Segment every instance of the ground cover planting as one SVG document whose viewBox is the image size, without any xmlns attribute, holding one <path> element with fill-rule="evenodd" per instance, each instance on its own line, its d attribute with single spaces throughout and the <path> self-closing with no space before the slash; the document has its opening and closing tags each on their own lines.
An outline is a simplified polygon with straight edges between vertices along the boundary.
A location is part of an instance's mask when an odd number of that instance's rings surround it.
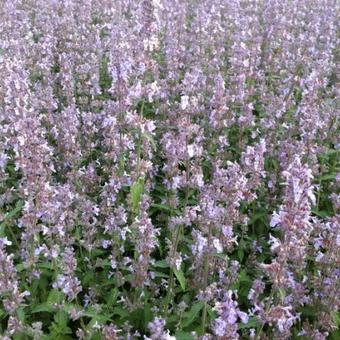
<svg viewBox="0 0 340 340">
<path fill-rule="evenodd" d="M 340 254 L 339 75 L 339 26 L 340 1 L 333 0 L 0 0 L 0 338 L 4 340 L 131 339 L 171 340 L 298 339 L 339 339 Z"/>
</svg>

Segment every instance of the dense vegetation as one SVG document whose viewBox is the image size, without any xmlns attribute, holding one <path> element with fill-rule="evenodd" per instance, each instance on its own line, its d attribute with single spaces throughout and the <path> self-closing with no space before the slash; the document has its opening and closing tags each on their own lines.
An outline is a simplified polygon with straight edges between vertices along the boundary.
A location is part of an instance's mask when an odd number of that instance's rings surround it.
<svg viewBox="0 0 340 340">
<path fill-rule="evenodd" d="M 216 339 L 339 339 L 340 263 L 339 126 L 337 62 L 339 58 L 339 0 L 0 0 L 0 335 L 0 339 L 106 339 L 201 340 Z"/>
</svg>

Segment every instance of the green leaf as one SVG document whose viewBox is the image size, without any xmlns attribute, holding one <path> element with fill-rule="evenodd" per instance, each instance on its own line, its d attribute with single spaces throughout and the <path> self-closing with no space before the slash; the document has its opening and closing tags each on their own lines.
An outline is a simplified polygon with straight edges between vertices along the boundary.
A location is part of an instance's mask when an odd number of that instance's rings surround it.
<svg viewBox="0 0 340 340">
<path fill-rule="evenodd" d="M 18 331 L 20 332 L 16 332 L 15 335 L 14 333 L 11 339 L 16 340 L 27 340 L 28 338 L 27 334 L 23 330 L 23 332 Z"/>
<path fill-rule="evenodd" d="M 270 80 L 271 79 L 272 79 L 276 80 L 274 79 L 279 80 L 281 79 L 281 76 L 275 75 L 269 75 Z"/>
<path fill-rule="evenodd" d="M 300 310 L 304 316 L 311 317 L 309 318 L 314 318 L 316 314 L 316 312 L 313 306 L 304 306 L 300 308 Z"/>
<path fill-rule="evenodd" d="M 244 251 L 240 246 L 237 251 L 238 255 L 238 258 L 241 263 L 244 257 Z"/>
<path fill-rule="evenodd" d="M 331 316 L 333 321 L 336 325 L 338 328 L 340 325 L 340 313 L 335 311 L 331 311 Z"/>
<path fill-rule="evenodd" d="M 53 268 L 53 267 L 52 263 L 46 262 L 48 263 L 38 263 L 39 268 L 44 269 L 48 269 L 52 270 Z"/>
<path fill-rule="evenodd" d="M 250 219 L 248 223 L 248 225 L 251 225 L 257 221 L 257 220 L 262 219 L 264 218 L 262 217 L 264 217 L 268 214 L 265 212 L 259 212 L 255 214 L 254 214 Z"/>
<path fill-rule="evenodd" d="M 23 308 L 22 307 L 18 309 L 17 310 L 17 314 L 19 319 L 23 324 L 25 321 L 25 312 Z"/>
<path fill-rule="evenodd" d="M 155 141 L 153 137 L 150 133 L 145 132 L 145 133 L 142 134 L 142 137 L 148 140 L 151 144 L 154 151 L 158 150 L 157 149 L 157 146 Z"/>
<path fill-rule="evenodd" d="M 130 312 L 128 318 L 132 325 L 136 328 L 138 328 L 143 329 L 143 328 L 145 324 L 145 315 L 144 308 L 137 308 Z"/>
<path fill-rule="evenodd" d="M 244 239 L 241 239 L 239 243 L 237 251 L 239 260 L 241 263 L 244 257 L 244 250 L 246 247 L 246 241 L 245 243 Z"/>
<path fill-rule="evenodd" d="M 154 272 L 154 276 L 157 277 L 164 278 L 168 278 L 169 276 L 170 275 L 160 272 Z"/>
<path fill-rule="evenodd" d="M 55 309 L 51 304 L 47 303 L 42 303 L 38 305 L 33 308 L 31 312 L 33 313 L 46 312 L 53 312 Z"/>
<path fill-rule="evenodd" d="M 167 212 L 172 212 L 172 210 L 173 210 L 171 206 L 166 205 L 162 204 L 158 204 L 155 203 L 151 204 L 152 209 L 153 208 L 156 208 L 160 210 L 163 210 Z"/>
<path fill-rule="evenodd" d="M 64 294 L 58 290 L 54 289 L 52 289 L 49 294 L 48 299 L 47 298 L 48 303 L 52 304 L 57 303 L 61 303 L 64 298 Z"/>
<path fill-rule="evenodd" d="M 139 209 L 139 205 L 142 193 L 143 193 L 144 187 L 144 178 L 139 178 L 131 187 L 131 198 L 132 208 L 134 213 L 137 213 Z"/>
<path fill-rule="evenodd" d="M 93 334 L 92 333 L 91 340 L 102 340 L 102 336 L 100 332 L 96 332 L 97 333 Z"/>
<path fill-rule="evenodd" d="M 228 260 L 228 255 L 221 253 L 215 253 L 211 255 L 214 257 L 216 257 L 223 260 L 227 262 Z"/>
<path fill-rule="evenodd" d="M 283 288 L 279 288 L 279 293 L 282 301 L 284 301 L 286 294 L 284 289 Z"/>
<path fill-rule="evenodd" d="M 336 330 L 330 333 L 329 338 L 331 340 L 339 340 L 340 338 L 340 330 L 338 330 L 340 329 Z"/>
<path fill-rule="evenodd" d="M 22 263 L 20 263 L 15 266 L 16 270 L 18 273 L 24 270 L 25 270 L 25 265 Z"/>
<path fill-rule="evenodd" d="M 175 336 L 176 340 L 194 340 L 193 335 L 192 337 L 191 333 L 181 331 L 177 331 L 179 332 L 176 332 Z"/>
<path fill-rule="evenodd" d="M 149 304 L 145 304 L 143 310 L 144 308 L 144 324 L 147 325 L 153 318 L 151 307 Z"/>
<path fill-rule="evenodd" d="M 169 315 L 166 320 L 166 322 L 167 326 L 171 326 L 168 328 L 172 327 L 176 327 L 174 326 L 178 323 L 179 317 L 178 313 L 173 315 Z"/>
<path fill-rule="evenodd" d="M 66 328 L 69 318 L 68 313 L 62 310 L 56 313 L 54 317 L 55 322 L 62 328 Z"/>
<path fill-rule="evenodd" d="M 239 274 L 239 282 L 251 282 L 251 280 L 249 276 L 247 274 L 246 270 L 241 270 Z"/>
<path fill-rule="evenodd" d="M 127 317 L 128 315 L 129 317 L 129 312 L 121 307 L 115 307 L 113 311 L 113 315 L 118 315 L 123 318 Z"/>
<path fill-rule="evenodd" d="M 23 201 L 19 201 L 16 203 L 16 207 L 5 215 L 4 221 L 12 218 L 18 214 L 21 210 L 24 204 Z"/>
<path fill-rule="evenodd" d="M 211 306 L 207 305 L 207 309 L 208 315 L 212 318 L 210 319 L 215 319 L 216 317 L 216 313 Z"/>
<path fill-rule="evenodd" d="M 4 237 L 5 235 L 5 229 L 6 221 L 7 221 L 16 216 L 21 210 L 23 206 L 23 201 L 18 201 L 15 208 L 7 213 L 4 217 L 1 224 L 0 225 L 0 237 Z"/>
<path fill-rule="evenodd" d="M 116 303 L 119 293 L 117 288 L 113 288 L 108 295 L 106 299 L 107 303 L 109 306 L 113 306 Z"/>
<path fill-rule="evenodd" d="M 87 271 L 84 276 L 82 280 L 83 284 L 88 285 L 95 281 L 96 279 L 96 277 L 93 271 Z"/>
<path fill-rule="evenodd" d="M 59 330 L 52 330 L 51 334 L 47 335 L 47 337 L 43 337 L 44 340 L 71 340 L 75 338 L 68 336 L 64 333 L 60 333 Z M 70 334 L 69 332 L 68 334 Z"/>
<path fill-rule="evenodd" d="M 312 208 L 312 213 L 316 215 L 317 216 L 321 217 L 322 218 L 326 217 L 330 214 L 326 211 L 320 211 L 313 209 Z"/>
<path fill-rule="evenodd" d="M 100 315 L 95 315 L 91 320 L 88 325 L 91 329 L 96 323 L 99 324 L 104 324 L 109 321 L 111 321 L 111 318 L 105 315 L 102 315 L 98 314 Z M 86 313 L 85 315 L 87 316 Z"/>
<path fill-rule="evenodd" d="M 174 273 L 177 279 L 178 280 L 183 291 L 185 291 L 186 287 L 186 281 L 182 270 L 180 270 L 174 269 Z"/>
<path fill-rule="evenodd" d="M 320 177 L 319 176 L 319 181 L 325 181 L 334 180 L 336 176 L 336 174 L 334 173 L 329 173 L 331 174 L 326 174 Z"/>
<path fill-rule="evenodd" d="M 100 331 L 97 332 L 93 334 L 92 333 L 91 340 L 101 340 L 103 339 L 102 335 Z"/>
<path fill-rule="evenodd" d="M 202 301 L 198 301 L 200 302 L 195 303 L 189 311 L 185 313 L 185 315 L 184 319 L 182 323 L 182 327 L 184 328 L 190 326 L 195 320 L 199 313 L 202 309 L 204 305 L 204 302 Z"/>
<path fill-rule="evenodd" d="M 80 306 L 76 304 L 70 303 L 67 303 L 63 304 L 63 310 L 68 313 L 72 310 L 74 309 L 78 311 L 83 311 L 83 308 Z"/>
<path fill-rule="evenodd" d="M 339 150 L 334 150 L 332 149 L 328 151 L 324 154 L 327 156 L 337 155 L 339 152 Z"/>
<path fill-rule="evenodd" d="M 169 265 L 167 261 L 165 260 L 159 260 L 161 261 L 157 261 L 154 263 L 154 267 L 163 268 L 169 268 Z"/>
<path fill-rule="evenodd" d="M 134 276 L 131 274 L 128 274 L 124 275 L 124 281 L 127 282 L 132 282 L 134 280 Z"/>
<path fill-rule="evenodd" d="M 240 323 L 238 327 L 240 329 L 256 328 L 257 327 L 261 324 L 260 323 L 256 317 L 250 317 L 247 323 Z"/>
</svg>

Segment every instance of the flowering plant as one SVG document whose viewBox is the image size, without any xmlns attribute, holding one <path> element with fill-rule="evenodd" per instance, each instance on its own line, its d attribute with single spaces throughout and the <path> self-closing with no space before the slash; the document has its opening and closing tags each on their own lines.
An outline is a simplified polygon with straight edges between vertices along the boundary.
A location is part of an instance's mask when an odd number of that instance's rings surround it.
<svg viewBox="0 0 340 340">
<path fill-rule="evenodd" d="M 1 0 L 0 12 L 0 338 L 5 339 L 180 339 L 339 339 L 340 272 L 339 113 L 337 109 L 339 41 L 338 27 L 340 4 L 337 0 L 85 0 Z"/>
</svg>

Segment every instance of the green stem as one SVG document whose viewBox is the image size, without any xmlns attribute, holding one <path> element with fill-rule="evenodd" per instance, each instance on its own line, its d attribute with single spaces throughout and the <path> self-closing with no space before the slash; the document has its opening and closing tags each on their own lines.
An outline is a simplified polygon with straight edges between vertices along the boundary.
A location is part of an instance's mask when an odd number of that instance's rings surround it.
<svg viewBox="0 0 340 340">
<path fill-rule="evenodd" d="M 212 229 L 210 225 L 209 224 L 208 239 L 208 243 L 207 248 L 208 250 L 205 259 L 204 265 L 203 282 L 203 288 L 204 292 L 205 292 L 208 285 L 209 264 L 210 260 L 210 253 L 211 235 Z M 206 327 L 207 311 L 207 301 L 204 301 L 204 305 L 202 315 L 202 328 L 204 334 L 205 332 Z"/>
<path fill-rule="evenodd" d="M 139 128 L 138 135 L 137 153 L 137 174 L 139 178 L 140 170 L 141 152 L 142 138 L 142 136 L 141 131 Z M 140 116 L 142 118 L 143 118 L 144 106 L 144 100 L 143 100 L 141 105 Z"/>
<path fill-rule="evenodd" d="M 173 268 L 170 268 L 169 283 L 169 285 L 164 305 L 164 313 L 167 314 L 168 308 L 170 301 L 173 289 L 174 283 L 174 273 Z M 188 203 L 189 195 L 189 181 L 190 177 L 189 166 L 189 161 L 187 158 L 186 163 L 186 189 L 183 210 L 184 211 Z M 172 253 L 172 257 L 173 259 L 176 254 L 178 245 L 180 240 L 180 236 L 182 232 L 183 225 L 178 225 L 176 230 L 174 244 Z"/>
<path fill-rule="evenodd" d="M 274 295 L 274 291 L 273 286 L 271 292 L 271 293 L 269 297 L 269 302 L 266 308 L 265 313 L 265 315 L 266 317 L 269 312 L 271 308 L 271 300 L 273 299 Z M 263 322 L 257 335 L 256 336 L 255 340 L 259 340 L 261 335 L 266 322 Z"/>
<path fill-rule="evenodd" d="M 8 227 L 9 233 L 10 233 L 13 240 L 13 241 L 19 250 L 20 248 L 20 246 L 18 242 L 11 226 L 9 224 Z"/>
<path fill-rule="evenodd" d="M 81 327 L 85 330 L 86 328 L 86 326 L 84 322 L 83 316 L 80 316 L 79 320 L 80 320 Z M 76 296 L 76 304 L 80 306 L 82 305 L 80 304 L 78 296 Z"/>
<path fill-rule="evenodd" d="M 140 166 L 142 150 L 142 134 L 140 129 L 139 128 L 138 134 L 137 155 L 137 166 L 136 164 L 137 170 L 137 181 L 139 181 L 140 175 Z M 140 290 L 137 286 L 133 294 L 133 304 L 134 306 L 138 303 Z M 144 100 L 143 98 L 141 105 L 140 113 L 139 114 L 141 119 L 143 118 L 144 106 Z M 138 208 L 137 212 L 133 212 L 133 213 L 139 220 L 140 214 L 140 210 L 139 205 L 140 207 L 140 201 L 138 204 Z M 137 263 L 138 255 L 137 250 L 135 248 L 134 253 L 134 258 Z"/>
</svg>

